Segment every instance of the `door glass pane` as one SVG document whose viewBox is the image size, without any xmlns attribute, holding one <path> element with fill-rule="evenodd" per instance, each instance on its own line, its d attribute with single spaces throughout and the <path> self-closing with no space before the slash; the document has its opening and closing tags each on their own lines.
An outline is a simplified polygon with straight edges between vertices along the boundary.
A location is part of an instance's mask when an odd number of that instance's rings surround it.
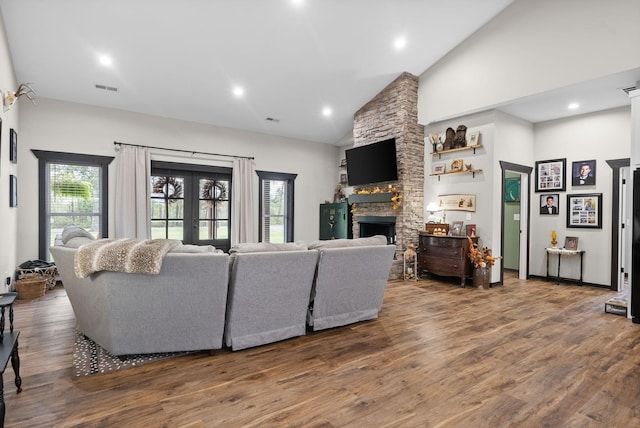
<svg viewBox="0 0 640 428">
<path fill-rule="evenodd" d="M 199 201 L 199 218 L 202 219 L 213 219 L 214 217 L 214 211 L 213 209 L 214 205 L 213 201 L 204 200 L 200 200 L 202 201 Z"/>
<path fill-rule="evenodd" d="M 155 220 L 157 221 L 151 221 L 151 238 L 154 239 L 166 239 L 166 225 L 167 225 L 166 221 L 159 221 Z"/>
<path fill-rule="evenodd" d="M 229 202 L 227 201 L 218 201 L 215 208 L 216 212 L 216 218 L 219 219 L 228 219 L 230 210 L 229 209 Z"/>
<path fill-rule="evenodd" d="M 168 226 L 167 239 L 173 239 L 182 240 L 184 235 L 183 229 L 184 221 L 177 221 L 173 220 L 168 222 Z"/>
<path fill-rule="evenodd" d="M 216 239 L 229 239 L 229 222 L 225 220 L 226 221 L 217 221 L 215 222 L 216 228 L 215 227 L 216 235 Z"/>
<path fill-rule="evenodd" d="M 200 222 L 199 220 L 199 239 L 202 240 L 208 240 L 215 239 L 215 231 L 213 227 L 213 222 L 211 221 L 205 221 L 201 220 Z"/>
<path fill-rule="evenodd" d="M 171 219 L 184 219 L 184 200 L 169 199 L 169 203 L 168 218 Z"/>
</svg>

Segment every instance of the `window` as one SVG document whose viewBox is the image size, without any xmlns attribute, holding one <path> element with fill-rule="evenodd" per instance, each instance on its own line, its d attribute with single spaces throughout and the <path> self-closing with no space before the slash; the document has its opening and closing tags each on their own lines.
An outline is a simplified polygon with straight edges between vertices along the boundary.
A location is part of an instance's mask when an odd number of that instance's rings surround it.
<svg viewBox="0 0 640 428">
<path fill-rule="evenodd" d="M 45 260 L 51 260 L 48 248 L 54 244 L 56 235 L 62 232 L 65 226 L 74 224 L 89 230 L 96 238 L 108 236 L 108 166 L 114 157 L 97 156 L 33 150 L 33 152 L 39 160 L 39 206 L 44 208 L 40 211 L 39 224 L 39 258 Z"/>
<path fill-rule="evenodd" d="M 259 240 L 262 242 L 279 243 L 292 242 L 294 238 L 293 236 L 294 212 L 294 181 L 298 174 L 289 174 L 261 171 L 257 171 L 259 178 L 259 187 L 260 191 L 259 204 L 259 215 L 260 219 L 259 230 Z"/>
<path fill-rule="evenodd" d="M 230 210 L 231 168 L 161 162 L 152 162 L 151 192 L 151 228 L 152 238 L 178 239 L 185 243 L 201 245 L 212 245 L 225 251 L 230 248 Z"/>
</svg>

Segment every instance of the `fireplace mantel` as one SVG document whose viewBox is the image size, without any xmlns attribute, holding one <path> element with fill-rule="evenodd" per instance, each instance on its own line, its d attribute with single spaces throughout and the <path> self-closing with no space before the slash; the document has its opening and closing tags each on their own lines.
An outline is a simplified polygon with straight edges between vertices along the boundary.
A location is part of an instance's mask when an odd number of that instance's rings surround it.
<svg viewBox="0 0 640 428">
<path fill-rule="evenodd" d="M 394 193 L 390 192 L 383 192 L 381 193 L 359 194 L 353 194 L 348 196 L 348 201 L 351 203 L 380 203 L 391 202 L 394 195 Z"/>
</svg>

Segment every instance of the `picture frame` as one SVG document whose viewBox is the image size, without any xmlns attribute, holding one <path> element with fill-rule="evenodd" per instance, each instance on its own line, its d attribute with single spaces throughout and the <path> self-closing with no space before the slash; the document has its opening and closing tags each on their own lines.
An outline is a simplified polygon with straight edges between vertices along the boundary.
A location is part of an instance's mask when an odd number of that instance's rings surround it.
<svg viewBox="0 0 640 428">
<path fill-rule="evenodd" d="M 348 178 L 346 173 L 341 173 L 340 176 L 340 184 L 347 184 L 348 182 Z"/>
<path fill-rule="evenodd" d="M 461 221 L 452 221 L 451 230 L 451 235 L 454 236 L 462 236 L 463 222 Z"/>
<path fill-rule="evenodd" d="M 469 137 L 466 144 L 468 147 L 480 145 L 480 133 L 481 132 L 477 131 L 476 132 L 468 133 Z"/>
<path fill-rule="evenodd" d="M 11 163 L 17 163 L 17 133 L 14 128 L 10 128 L 9 154 L 9 158 Z"/>
<path fill-rule="evenodd" d="M 462 171 L 463 167 L 463 160 L 461 159 L 454 159 L 451 163 L 451 172 L 457 172 Z"/>
<path fill-rule="evenodd" d="M 535 161 L 535 192 L 546 192 L 554 190 L 565 191 L 566 189 L 566 158 L 556 159 L 540 161 Z"/>
<path fill-rule="evenodd" d="M 602 193 L 592 193 L 590 194 L 567 194 L 566 225 L 567 228 L 577 228 L 602 229 L 602 215 L 603 211 L 602 202 Z"/>
<path fill-rule="evenodd" d="M 521 181 L 519 177 L 515 177 L 511 178 L 505 178 L 505 202 L 520 202 L 520 187 Z"/>
<path fill-rule="evenodd" d="M 466 236 L 471 237 L 475 237 L 477 229 L 476 224 L 467 224 L 466 227 Z"/>
<path fill-rule="evenodd" d="M 435 175 L 444 174 L 446 171 L 446 163 L 442 162 L 440 163 L 434 163 L 432 166 L 432 174 Z"/>
<path fill-rule="evenodd" d="M 17 207 L 18 205 L 17 181 L 17 176 L 13 175 L 10 175 L 9 186 L 10 186 L 9 193 L 10 198 L 9 202 L 9 206 L 12 207 Z"/>
<path fill-rule="evenodd" d="M 581 161 L 572 162 L 572 186 L 587 186 L 596 184 L 596 160 L 587 160 Z"/>
<path fill-rule="evenodd" d="M 451 194 L 449 195 L 438 195 L 437 200 L 438 209 L 442 211 L 446 210 L 449 211 L 465 211 L 476 212 L 476 196 L 471 194 Z"/>
<path fill-rule="evenodd" d="M 577 237 L 571 237 L 567 236 L 565 239 L 564 249 L 575 251 L 577 251 L 578 247 L 578 242 L 579 238 Z"/>
<path fill-rule="evenodd" d="M 552 194 L 544 194 L 540 195 L 539 208 L 540 206 L 540 215 L 558 215 L 560 210 L 560 198 L 558 193 L 554 193 Z M 551 199 L 551 205 L 549 205 L 549 199 Z"/>
</svg>

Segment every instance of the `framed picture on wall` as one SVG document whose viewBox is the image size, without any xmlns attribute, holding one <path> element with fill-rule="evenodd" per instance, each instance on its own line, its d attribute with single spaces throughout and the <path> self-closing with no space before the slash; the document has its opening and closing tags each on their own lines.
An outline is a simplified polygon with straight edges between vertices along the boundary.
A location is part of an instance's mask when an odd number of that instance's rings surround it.
<svg viewBox="0 0 640 428">
<path fill-rule="evenodd" d="M 535 192 L 542 192 L 556 190 L 564 191 L 566 188 L 566 158 L 559 159 L 540 161 L 535 162 L 535 177 L 536 183 Z"/>
<path fill-rule="evenodd" d="M 559 214 L 559 193 L 554 194 L 546 194 L 540 195 L 540 200 L 539 204 L 540 208 L 540 215 L 555 215 Z"/>
<path fill-rule="evenodd" d="M 9 195 L 10 197 L 9 206 L 12 207 L 17 207 L 18 201 L 17 196 L 18 198 L 17 189 L 17 176 L 13 175 L 10 175 L 10 183 L 9 181 L 10 189 Z"/>
<path fill-rule="evenodd" d="M 521 181 L 519 177 L 512 178 L 505 178 L 505 202 L 516 202 L 520 201 L 520 181 Z"/>
<path fill-rule="evenodd" d="M 602 228 L 602 193 L 596 193 L 592 194 L 581 194 L 567 195 L 567 207 L 566 228 L 589 228 L 598 229 Z"/>
<path fill-rule="evenodd" d="M 12 127 L 10 130 L 9 152 L 9 158 L 12 164 L 13 163 L 17 163 L 17 133 Z"/>
<path fill-rule="evenodd" d="M 596 160 L 587 160 L 585 161 L 578 161 L 572 163 L 572 186 L 579 186 L 596 185 Z"/>
</svg>

